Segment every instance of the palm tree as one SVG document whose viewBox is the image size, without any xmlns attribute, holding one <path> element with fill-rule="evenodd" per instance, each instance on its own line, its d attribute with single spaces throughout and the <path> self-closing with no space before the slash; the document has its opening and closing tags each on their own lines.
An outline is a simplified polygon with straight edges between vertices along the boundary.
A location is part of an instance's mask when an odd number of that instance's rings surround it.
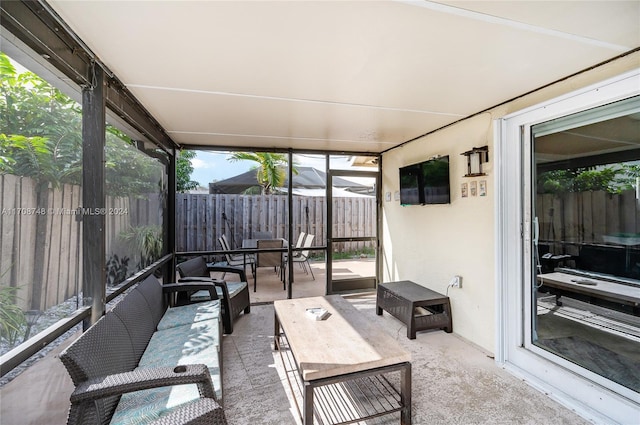
<svg viewBox="0 0 640 425">
<path fill-rule="evenodd" d="M 285 171 L 287 164 L 287 158 L 286 154 L 258 152 L 234 152 L 227 160 L 234 162 L 241 160 L 247 160 L 254 161 L 260 165 L 256 168 L 256 177 L 258 182 L 262 188 L 262 194 L 267 195 L 272 193 L 273 188 L 284 186 L 285 176 Z M 297 170 L 294 167 L 293 172 L 297 174 Z"/>
</svg>

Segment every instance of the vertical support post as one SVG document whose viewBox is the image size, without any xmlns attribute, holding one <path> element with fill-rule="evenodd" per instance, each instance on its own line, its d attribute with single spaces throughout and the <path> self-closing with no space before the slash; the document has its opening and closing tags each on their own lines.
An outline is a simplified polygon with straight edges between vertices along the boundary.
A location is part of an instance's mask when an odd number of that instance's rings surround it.
<svg viewBox="0 0 640 425">
<path fill-rule="evenodd" d="M 106 118 L 104 70 L 94 63 L 91 69 L 91 86 L 83 87 L 82 96 L 83 178 L 82 182 L 83 206 L 80 212 L 82 216 L 83 241 L 82 245 L 83 259 L 83 305 L 91 305 L 91 318 L 83 322 L 85 330 L 105 313 L 106 292 L 105 255 L 105 205 L 105 124 Z"/>
<path fill-rule="evenodd" d="M 178 151 L 171 149 L 170 153 L 168 169 L 167 207 L 166 214 L 163 221 L 165 226 L 165 253 L 171 253 L 173 258 L 165 268 L 164 282 L 174 282 L 176 274 L 176 258 L 175 254 L 176 250 L 176 233 L 175 229 L 176 217 L 176 167 Z"/>
<path fill-rule="evenodd" d="M 325 154 L 325 172 L 327 177 L 326 182 L 326 206 L 325 204 L 327 221 L 325 224 L 326 226 L 326 253 L 325 258 L 326 266 L 325 264 L 326 276 L 326 294 L 333 294 L 332 263 L 333 243 L 332 245 L 333 233 L 333 201 L 332 178 L 330 166 L 330 156 Z"/>
<path fill-rule="evenodd" d="M 288 154 L 288 195 L 287 199 L 288 205 L 288 218 L 287 216 L 288 224 L 288 245 L 287 256 L 288 276 L 285 277 L 288 279 L 289 284 L 287 288 L 287 299 L 292 299 L 292 288 L 294 280 L 293 262 L 292 264 L 293 254 L 292 249 L 294 241 L 293 228 L 293 197 L 292 193 L 293 183 L 293 153 L 292 149 L 289 149 Z"/>
<path fill-rule="evenodd" d="M 383 208 L 382 179 L 381 179 L 383 162 L 382 164 L 382 155 L 377 156 L 378 162 L 378 171 L 376 179 L 376 234 L 376 288 L 379 283 L 383 281 L 383 263 L 381 260 L 383 253 Z"/>
</svg>

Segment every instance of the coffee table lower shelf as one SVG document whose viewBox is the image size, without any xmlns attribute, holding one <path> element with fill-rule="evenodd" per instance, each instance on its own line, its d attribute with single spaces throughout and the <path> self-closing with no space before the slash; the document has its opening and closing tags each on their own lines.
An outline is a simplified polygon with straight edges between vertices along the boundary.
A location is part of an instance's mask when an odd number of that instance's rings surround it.
<svg viewBox="0 0 640 425">
<path fill-rule="evenodd" d="M 316 380 L 307 382 L 303 381 L 285 335 L 281 334 L 275 347 L 279 352 L 290 389 L 300 418 L 304 423 L 303 412 L 305 386 L 311 386 L 313 393 L 314 424 L 327 425 L 358 423 L 373 418 L 402 411 L 403 405 L 399 386 L 401 381 L 400 376 L 401 369 L 408 367 L 404 364 L 336 377 Z"/>
</svg>

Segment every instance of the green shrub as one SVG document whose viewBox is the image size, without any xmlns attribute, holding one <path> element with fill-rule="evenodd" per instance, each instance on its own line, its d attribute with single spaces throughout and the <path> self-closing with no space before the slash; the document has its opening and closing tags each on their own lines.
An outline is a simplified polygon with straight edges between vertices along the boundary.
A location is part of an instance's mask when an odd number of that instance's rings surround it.
<svg viewBox="0 0 640 425">
<path fill-rule="evenodd" d="M 19 287 L 0 287 L 0 338 L 4 340 L 13 347 L 22 335 L 26 324 L 26 320 L 25 315 L 21 308 L 15 303 L 19 298 L 17 294 Z"/>
<path fill-rule="evenodd" d="M 162 227 L 158 225 L 149 225 L 145 226 L 132 227 L 127 231 L 121 233 L 120 237 L 129 244 L 136 251 L 140 253 L 141 258 L 137 268 L 141 269 L 146 267 L 161 257 L 163 248 L 163 240 Z"/>
</svg>

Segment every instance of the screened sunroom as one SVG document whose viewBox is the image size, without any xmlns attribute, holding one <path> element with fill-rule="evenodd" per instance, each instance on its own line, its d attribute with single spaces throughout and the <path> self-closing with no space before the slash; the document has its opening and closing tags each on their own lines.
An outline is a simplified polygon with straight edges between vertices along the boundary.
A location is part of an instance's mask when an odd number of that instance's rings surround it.
<svg viewBox="0 0 640 425">
<path fill-rule="evenodd" d="M 230 318 L 220 337 L 220 386 L 225 388 L 221 406 L 228 423 L 300 423 L 300 393 L 286 384 L 286 370 L 273 349 L 274 302 L 340 295 L 412 355 L 412 423 L 638 423 L 640 383 L 640 251 L 639 174 L 640 154 L 640 1 L 539 2 L 369 1 L 167 1 L 37 1 L 1 2 L 0 190 L 1 404 L 2 423 L 64 423 L 74 386 L 57 356 L 151 277 L 166 287 L 183 277 L 179 265 L 198 257 L 211 266 L 206 277 L 246 286 L 246 304 Z M 374 314 L 379 283 L 410 281 L 448 297 L 454 332 L 420 331 L 414 341 L 404 337 L 405 325 L 389 315 Z M 448 176 L 436 189 L 442 202 L 427 203 L 426 174 L 416 175 L 416 206 L 403 202 L 401 169 L 446 158 Z M 257 174 L 266 163 L 276 171 L 271 182 Z M 245 172 L 251 181 L 240 189 L 230 188 Z M 235 260 L 245 274 L 224 273 Z"/>
</svg>

